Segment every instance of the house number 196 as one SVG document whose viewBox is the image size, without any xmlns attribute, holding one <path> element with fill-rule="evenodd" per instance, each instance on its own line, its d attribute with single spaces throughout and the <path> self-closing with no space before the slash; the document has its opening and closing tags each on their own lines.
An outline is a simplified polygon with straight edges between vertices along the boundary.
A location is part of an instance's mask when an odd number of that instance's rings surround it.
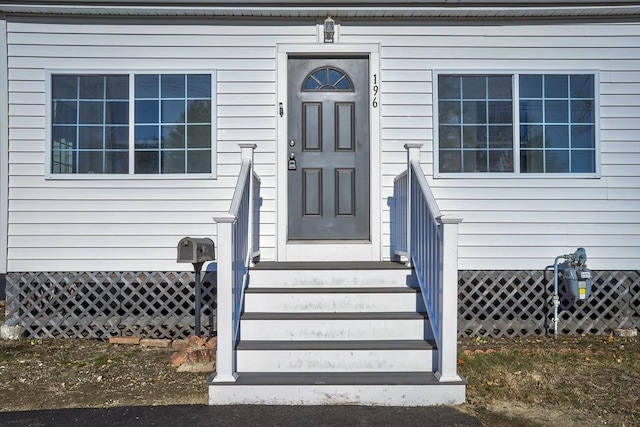
<svg viewBox="0 0 640 427">
<path fill-rule="evenodd" d="M 373 77 L 373 88 L 372 86 L 373 96 L 372 107 L 377 109 L 378 105 L 378 101 L 377 97 L 379 92 L 379 88 L 377 80 L 377 74 L 374 74 Z"/>
</svg>

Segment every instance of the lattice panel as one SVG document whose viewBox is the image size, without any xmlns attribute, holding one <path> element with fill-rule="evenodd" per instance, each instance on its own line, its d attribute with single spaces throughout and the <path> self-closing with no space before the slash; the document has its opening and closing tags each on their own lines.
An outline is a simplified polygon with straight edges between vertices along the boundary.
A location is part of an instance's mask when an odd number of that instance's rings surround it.
<svg viewBox="0 0 640 427">
<path fill-rule="evenodd" d="M 552 304 L 553 284 L 553 271 L 460 271 L 459 276 L 458 336 L 484 336 L 499 337 L 543 335 L 553 332 L 553 308 Z M 571 302 L 560 283 L 559 334 L 601 334 L 616 328 L 640 328 L 640 271 L 594 271 L 592 294 L 588 300 Z"/>
<path fill-rule="evenodd" d="M 189 272 L 67 272 L 63 273 L 11 273 L 7 275 L 7 318 L 17 318 L 30 337 L 85 338 L 103 338 L 133 335 L 151 338 L 175 338 L 186 337 L 194 333 L 195 323 L 194 272 Z M 216 273 L 202 273 L 202 299 L 201 324 L 205 334 L 213 333 L 215 309 Z"/>
</svg>

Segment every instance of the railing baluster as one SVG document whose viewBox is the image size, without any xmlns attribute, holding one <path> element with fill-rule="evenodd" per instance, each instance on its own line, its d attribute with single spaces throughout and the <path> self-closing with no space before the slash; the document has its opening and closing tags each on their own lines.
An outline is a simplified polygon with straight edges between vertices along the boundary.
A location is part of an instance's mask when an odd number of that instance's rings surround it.
<svg viewBox="0 0 640 427">
<path fill-rule="evenodd" d="M 217 332 L 218 336 L 216 375 L 213 382 L 234 382 L 237 377 L 235 362 L 235 343 L 238 338 L 240 317 L 242 312 L 244 291 L 248 282 L 248 273 L 249 265 L 257 248 L 253 247 L 254 222 L 258 220 L 254 211 L 253 197 L 255 193 L 254 184 L 260 180 L 253 172 L 253 152 L 256 144 L 240 144 L 242 155 L 242 165 L 228 214 L 213 217 L 218 224 L 217 302 L 218 328 Z"/>
<path fill-rule="evenodd" d="M 403 249 L 408 252 L 409 262 L 414 268 L 423 296 L 438 349 L 438 365 L 436 374 L 440 381 L 455 381 L 460 379 L 456 372 L 457 324 L 458 224 L 462 219 L 442 215 L 432 194 L 419 161 L 421 144 L 405 144 L 408 153 L 407 170 L 394 179 L 394 195 L 398 205 L 402 198 L 403 206 L 396 206 L 397 221 L 406 223 L 406 231 L 400 223 L 394 230 L 399 233 L 398 240 L 399 244 L 394 253 L 403 256 Z"/>
</svg>

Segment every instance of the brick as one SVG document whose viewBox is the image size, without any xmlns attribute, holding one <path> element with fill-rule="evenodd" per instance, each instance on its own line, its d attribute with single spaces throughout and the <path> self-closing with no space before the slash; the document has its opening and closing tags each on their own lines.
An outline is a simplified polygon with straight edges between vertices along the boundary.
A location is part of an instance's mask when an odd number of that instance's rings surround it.
<svg viewBox="0 0 640 427">
<path fill-rule="evenodd" d="M 178 339 L 173 341 L 171 347 L 176 350 L 180 350 L 178 351 L 184 350 L 190 346 L 192 344 L 186 339 Z"/>
<path fill-rule="evenodd" d="M 204 362 L 202 363 L 186 363 L 177 368 L 177 372 L 203 373 L 209 372 L 213 372 L 215 369 L 215 362 Z"/>
<path fill-rule="evenodd" d="M 147 347 L 169 348 L 171 347 L 172 340 L 168 339 L 152 339 L 146 338 L 140 340 L 140 345 Z"/>
<path fill-rule="evenodd" d="M 137 345 L 140 343 L 141 339 L 140 337 L 126 336 L 124 337 L 110 337 L 109 340 L 110 345 L 111 344 L 126 345 Z"/>
<path fill-rule="evenodd" d="M 189 336 L 188 340 L 192 345 L 196 345 L 202 347 L 204 347 L 206 342 L 206 338 L 200 337 L 193 335 L 191 336 Z"/>
<path fill-rule="evenodd" d="M 186 354 L 183 352 L 177 352 L 171 355 L 172 364 L 174 367 L 178 367 L 185 363 L 186 361 Z"/>
<path fill-rule="evenodd" d="M 209 339 L 208 339 L 205 344 L 205 348 L 208 348 L 213 349 L 217 348 L 217 337 L 213 337 Z"/>
</svg>

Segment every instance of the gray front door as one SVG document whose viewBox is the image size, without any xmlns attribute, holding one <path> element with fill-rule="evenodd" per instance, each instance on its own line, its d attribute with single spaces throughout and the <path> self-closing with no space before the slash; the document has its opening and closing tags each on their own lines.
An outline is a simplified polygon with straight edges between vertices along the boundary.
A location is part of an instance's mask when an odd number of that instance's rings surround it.
<svg viewBox="0 0 640 427">
<path fill-rule="evenodd" d="M 288 63 L 288 103 L 289 109 L 288 132 L 288 240 L 370 240 L 370 151 L 368 93 L 368 58 L 289 58 Z"/>
</svg>

